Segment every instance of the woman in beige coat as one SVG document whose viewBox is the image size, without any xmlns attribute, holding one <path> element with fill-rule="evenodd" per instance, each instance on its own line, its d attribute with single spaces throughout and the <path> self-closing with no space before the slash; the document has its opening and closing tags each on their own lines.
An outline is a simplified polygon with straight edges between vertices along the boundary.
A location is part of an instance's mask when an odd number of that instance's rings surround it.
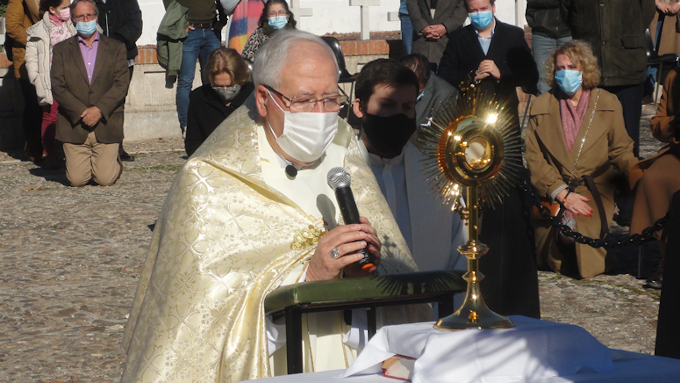
<svg viewBox="0 0 680 383">
<path fill-rule="evenodd" d="M 594 238 L 603 238 L 606 234 L 614 214 L 614 165 L 621 172 L 628 171 L 638 160 L 633 154 L 633 142 L 627 134 L 624 125 L 621 104 L 613 94 L 597 88 L 600 76 L 596 60 L 590 47 L 582 41 L 574 40 L 553 51 L 547 63 L 547 83 L 552 85 L 552 90 L 536 99 L 530 113 L 530 123 L 526 135 L 526 158 L 534 188 L 542 198 L 561 204 L 560 214 L 563 222 L 584 235 Z M 612 265 L 606 261 L 606 250 L 572 242 L 559 237 L 557 229 L 552 227 L 548 220 L 536 221 L 537 260 L 539 268 L 548 269 L 576 277 L 589 278 L 607 271 Z"/>
<path fill-rule="evenodd" d="M 655 0 L 657 11 L 653 19 L 649 26 L 649 28 L 652 39 L 655 43 L 655 47 L 658 47 L 658 54 L 660 55 L 672 53 L 676 54 L 680 54 L 680 35 L 677 30 L 678 14 L 680 11 L 680 3 L 676 0 Z M 661 20 L 662 26 L 658 26 Z M 660 42 L 658 39 L 660 36 Z"/>
<path fill-rule="evenodd" d="M 657 155 L 639 162 L 630 172 L 630 181 L 632 186 L 637 185 L 634 209 L 630 229 L 630 234 L 639 234 L 646 228 L 653 225 L 656 220 L 665 216 L 669 208 L 673 194 L 680 189 L 680 137 L 678 137 L 678 115 L 680 111 L 680 80 L 679 69 L 675 69 L 667 75 L 663 89 L 663 93 L 655 115 L 651 120 L 651 129 L 654 137 L 667 144 L 659 151 Z M 666 253 L 667 231 L 666 229 L 653 233 L 657 239 L 662 259 L 657 271 L 647 279 L 647 287 L 658 289 L 662 288 L 663 272 L 663 262 Z"/>
</svg>

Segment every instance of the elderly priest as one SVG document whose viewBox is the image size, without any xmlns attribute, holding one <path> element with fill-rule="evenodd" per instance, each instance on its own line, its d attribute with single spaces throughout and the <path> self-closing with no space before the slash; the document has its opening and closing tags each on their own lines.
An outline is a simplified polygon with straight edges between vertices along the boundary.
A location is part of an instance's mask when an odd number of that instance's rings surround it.
<svg viewBox="0 0 680 383">
<path fill-rule="evenodd" d="M 263 304 L 266 295 L 281 285 L 305 281 L 414 271 L 416 266 L 372 174 L 360 155 L 358 144 L 348 125 L 338 118 L 338 111 L 348 99 L 337 85 L 338 67 L 332 52 L 323 40 L 302 31 L 279 31 L 258 53 L 255 59 L 253 74 L 256 87 L 254 97 L 219 126 L 183 167 L 175 179 L 157 223 L 136 294 L 124 340 L 128 353 L 123 382 L 234 382 L 273 375 L 280 366 L 273 351 L 283 343 L 277 333 L 286 333 L 264 315 Z M 353 360 L 357 350 L 343 343 L 343 333 L 348 330 L 341 313 L 309 314 L 303 326 L 305 371 L 345 368 Z M 342 225 L 336 200 L 325 176 L 332 167 L 344 167 L 351 175 L 353 188 L 362 224 Z M 355 253 L 368 244 L 376 265 L 363 271 L 357 264 L 362 255 Z M 407 320 L 403 309 L 400 316 L 390 312 L 390 323 Z"/>
</svg>

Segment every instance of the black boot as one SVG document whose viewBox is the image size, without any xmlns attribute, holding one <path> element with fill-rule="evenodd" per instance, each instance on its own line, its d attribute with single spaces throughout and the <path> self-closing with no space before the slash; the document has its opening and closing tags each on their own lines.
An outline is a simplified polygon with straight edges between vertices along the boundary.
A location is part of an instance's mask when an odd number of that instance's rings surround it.
<svg viewBox="0 0 680 383">
<path fill-rule="evenodd" d="M 662 289 L 663 275 L 664 258 L 662 258 L 659 264 L 657 271 L 647 278 L 646 282 L 645 287 L 659 290 Z"/>
</svg>

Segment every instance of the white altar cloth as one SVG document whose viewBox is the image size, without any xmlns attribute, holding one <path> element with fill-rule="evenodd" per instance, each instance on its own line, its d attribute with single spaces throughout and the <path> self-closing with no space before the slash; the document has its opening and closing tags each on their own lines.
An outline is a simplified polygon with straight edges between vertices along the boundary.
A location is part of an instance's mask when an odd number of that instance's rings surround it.
<svg viewBox="0 0 680 383">
<path fill-rule="evenodd" d="M 414 369 L 413 383 L 513 383 L 559 376 L 570 376 L 582 371 L 613 372 L 612 352 L 581 327 L 567 324 L 550 322 L 519 316 L 512 316 L 515 327 L 507 329 L 473 329 L 457 331 L 441 331 L 433 328 L 434 322 L 417 323 L 382 327 L 371 340 L 359 356 L 345 372 L 344 376 L 380 372 L 382 361 L 396 354 L 417 359 Z"/>
<path fill-rule="evenodd" d="M 501 358 L 518 361 L 512 353 L 528 353 L 530 357 L 542 357 L 546 366 L 563 371 L 556 376 L 541 376 L 530 378 L 520 378 L 513 381 L 532 383 L 680 383 L 680 360 L 611 349 L 606 348 L 580 327 L 554 323 L 516 316 L 511 316 L 517 327 L 513 329 L 497 330 L 467 330 L 455 332 L 443 332 L 432 339 L 426 334 L 432 333 L 432 322 L 383 327 L 372 339 L 349 369 L 313 373 L 288 375 L 257 380 L 258 383 L 315 383 L 320 382 L 355 383 L 393 383 L 399 380 L 383 377 L 380 369 L 381 361 L 397 353 L 408 356 L 424 358 L 419 351 L 431 345 L 444 351 L 456 353 L 456 360 L 449 360 L 449 354 L 444 353 L 445 358 L 429 361 L 429 374 L 421 375 L 421 382 L 443 381 L 440 376 L 445 376 L 449 383 L 460 382 L 461 377 L 451 376 L 447 372 L 467 363 L 483 372 L 485 368 L 495 366 L 490 361 L 495 358 L 498 368 L 470 378 L 463 376 L 469 382 L 497 382 L 495 374 L 503 368 L 507 371 L 515 366 L 502 366 L 506 362 Z M 530 337 L 545 331 L 552 334 L 548 336 L 540 335 L 538 345 L 543 344 L 547 346 L 522 351 L 530 343 L 515 336 L 521 332 Z M 561 343 L 556 345 L 546 345 L 549 340 Z M 455 350 L 457 342 L 464 342 L 459 350 Z M 542 367 L 534 371 L 550 371 Z M 549 348 L 551 355 L 542 355 Z M 583 349 L 582 341 L 587 345 Z M 569 368 L 573 372 L 565 373 Z"/>
<path fill-rule="evenodd" d="M 572 376 L 556 377 L 527 381 L 526 383 L 664 383 L 678 383 L 680 379 L 680 360 L 616 350 L 612 350 L 614 371 L 606 373 L 583 372 Z M 384 377 L 378 374 L 352 376 L 347 378 L 340 378 L 346 370 L 335 370 L 322 372 L 279 376 L 271 378 L 267 378 L 251 381 L 258 383 L 399 383 L 399 380 Z"/>
</svg>

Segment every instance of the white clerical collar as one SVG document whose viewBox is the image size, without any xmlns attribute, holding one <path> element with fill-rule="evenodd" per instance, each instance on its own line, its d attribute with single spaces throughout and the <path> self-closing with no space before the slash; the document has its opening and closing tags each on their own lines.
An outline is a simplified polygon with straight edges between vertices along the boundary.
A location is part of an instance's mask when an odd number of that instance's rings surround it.
<svg viewBox="0 0 680 383">
<path fill-rule="evenodd" d="M 357 140 L 360 152 L 364 160 L 368 165 L 384 167 L 385 165 L 389 165 L 393 166 L 403 162 L 404 150 L 397 156 L 390 159 L 381 157 L 375 154 L 369 153 L 363 141 L 359 138 Z"/>
<path fill-rule="evenodd" d="M 369 165 L 385 166 L 387 165 L 394 166 L 403 163 L 404 152 L 403 150 L 399 155 L 392 158 L 383 158 L 375 154 L 368 152 Z"/>
<path fill-rule="evenodd" d="M 404 151 L 402 150 L 397 157 L 390 158 L 383 158 L 376 154 L 368 153 L 369 165 L 373 165 L 384 166 L 388 165 L 392 166 L 397 165 L 404 162 Z"/>
<path fill-rule="evenodd" d="M 285 168 L 288 166 L 292 166 L 296 168 L 298 170 L 300 170 L 304 168 L 304 166 L 292 163 L 292 162 L 285 159 L 282 155 L 275 151 L 270 147 L 275 155 L 281 168 Z"/>
</svg>

